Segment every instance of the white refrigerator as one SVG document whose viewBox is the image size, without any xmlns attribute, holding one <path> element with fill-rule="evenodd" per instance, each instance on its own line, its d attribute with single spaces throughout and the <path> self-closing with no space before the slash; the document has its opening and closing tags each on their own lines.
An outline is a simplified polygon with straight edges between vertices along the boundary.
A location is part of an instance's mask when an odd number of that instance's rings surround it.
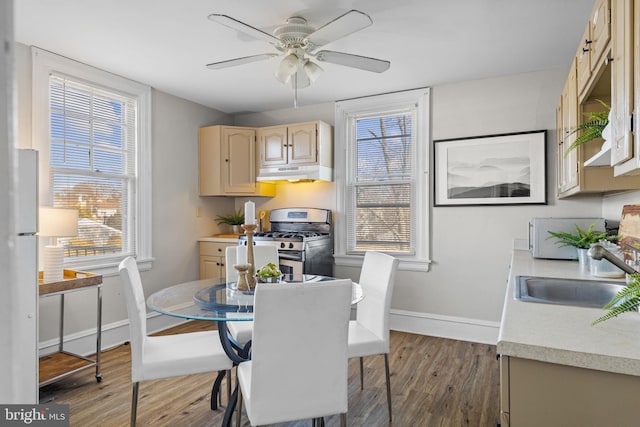
<svg viewBox="0 0 640 427">
<path fill-rule="evenodd" d="M 17 335 L 15 353 L 18 364 L 15 368 L 14 373 L 19 379 L 17 383 L 19 389 L 15 397 L 15 403 L 28 404 L 37 404 L 39 399 L 38 374 L 38 274 L 37 251 L 38 201 L 38 152 L 30 149 L 20 149 L 18 156 L 18 190 L 16 194 L 17 212 L 16 222 L 18 238 L 16 239 L 17 279 L 18 300 L 16 329 Z"/>
</svg>

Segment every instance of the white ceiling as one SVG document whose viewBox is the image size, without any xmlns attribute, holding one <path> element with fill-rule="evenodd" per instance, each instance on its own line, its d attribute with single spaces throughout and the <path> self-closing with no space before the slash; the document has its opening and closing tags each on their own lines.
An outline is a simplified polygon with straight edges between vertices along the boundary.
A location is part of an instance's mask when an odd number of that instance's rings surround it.
<svg viewBox="0 0 640 427">
<path fill-rule="evenodd" d="M 304 16 L 311 25 L 318 27 L 351 9 L 363 11 L 371 16 L 374 25 L 327 45 L 326 49 L 391 60 L 391 69 L 379 74 L 326 63 L 321 64 L 325 71 L 311 87 L 300 90 L 298 105 L 307 105 L 413 88 L 548 69 L 568 69 L 586 25 L 595 0 L 235 0 L 54 0 L 15 0 L 15 38 L 17 42 L 36 46 L 150 85 L 160 90 L 229 113 L 256 112 L 293 107 L 293 90 L 275 79 L 273 73 L 280 59 L 276 58 L 221 70 L 206 69 L 205 64 L 232 58 L 277 51 L 265 41 L 254 39 L 206 19 L 212 13 L 226 14 L 269 33 L 291 16 Z"/>
</svg>

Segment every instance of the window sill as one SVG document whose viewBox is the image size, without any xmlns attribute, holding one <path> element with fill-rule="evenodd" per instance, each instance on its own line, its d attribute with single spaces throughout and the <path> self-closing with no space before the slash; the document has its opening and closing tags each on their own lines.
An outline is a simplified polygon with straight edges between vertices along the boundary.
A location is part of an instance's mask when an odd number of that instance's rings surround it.
<svg viewBox="0 0 640 427">
<path fill-rule="evenodd" d="M 118 276 L 119 272 L 118 268 L 120 263 L 124 257 L 120 259 L 112 258 L 101 261 L 95 260 L 94 262 L 70 263 L 65 263 L 64 268 L 80 271 L 84 271 L 102 275 L 103 277 Z M 151 269 L 153 264 L 154 258 L 146 258 L 144 259 L 136 259 L 139 271 L 147 271 Z"/>
<path fill-rule="evenodd" d="M 431 260 L 397 257 L 399 260 L 398 270 L 407 271 L 411 271 L 428 272 L 430 268 Z M 335 264 L 339 266 L 360 267 L 362 266 L 363 256 L 357 255 L 353 255 L 335 254 L 334 257 Z"/>
</svg>

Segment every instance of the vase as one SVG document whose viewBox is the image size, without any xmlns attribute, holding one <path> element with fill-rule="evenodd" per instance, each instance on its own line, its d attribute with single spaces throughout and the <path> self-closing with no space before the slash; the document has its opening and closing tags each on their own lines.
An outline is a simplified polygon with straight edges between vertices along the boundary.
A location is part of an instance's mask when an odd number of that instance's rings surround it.
<svg viewBox="0 0 640 427">
<path fill-rule="evenodd" d="M 587 254 L 588 249 L 580 248 L 576 248 L 578 256 L 578 258 L 579 268 L 581 272 L 589 272 L 590 270 L 590 258 Z"/>
</svg>

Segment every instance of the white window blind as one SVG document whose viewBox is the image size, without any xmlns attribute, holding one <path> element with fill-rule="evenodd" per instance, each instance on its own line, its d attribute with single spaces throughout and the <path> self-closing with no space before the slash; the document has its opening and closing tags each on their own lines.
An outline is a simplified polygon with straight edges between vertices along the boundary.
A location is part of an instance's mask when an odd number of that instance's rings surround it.
<svg viewBox="0 0 640 427">
<path fill-rule="evenodd" d="M 415 234 L 414 219 L 414 207 L 415 135 L 413 131 L 415 112 L 410 110 L 396 113 L 358 117 L 353 118 L 354 143 L 351 147 L 349 159 L 350 176 L 347 193 L 350 201 L 347 205 L 348 229 L 348 254 L 372 250 L 410 254 L 414 254 L 414 246 L 410 237 Z"/>
<path fill-rule="evenodd" d="M 52 74 L 49 79 L 50 143 L 49 171 L 54 206 L 79 209 L 78 236 L 60 239 L 65 247 L 65 256 L 70 258 L 127 255 L 134 253 L 136 231 L 134 222 L 136 161 L 137 101 L 130 96 L 96 87 L 58 75 Z"/>
<path fill-rule="evenodd" d="M 335 265 L 361 266 L 362 256 L 368 249 L 390 253 L 400 260 L 399 270 L 428 271 L 430 262 L 429 255 L 429 219 L 430 215 L 429 198 L 429 155 L 430 151 L 429 110 L 429 89 L 425 88 L 340 101 L 336 103 L 335 132 L 336 217 L 335 226 Z"/>
</svg>

